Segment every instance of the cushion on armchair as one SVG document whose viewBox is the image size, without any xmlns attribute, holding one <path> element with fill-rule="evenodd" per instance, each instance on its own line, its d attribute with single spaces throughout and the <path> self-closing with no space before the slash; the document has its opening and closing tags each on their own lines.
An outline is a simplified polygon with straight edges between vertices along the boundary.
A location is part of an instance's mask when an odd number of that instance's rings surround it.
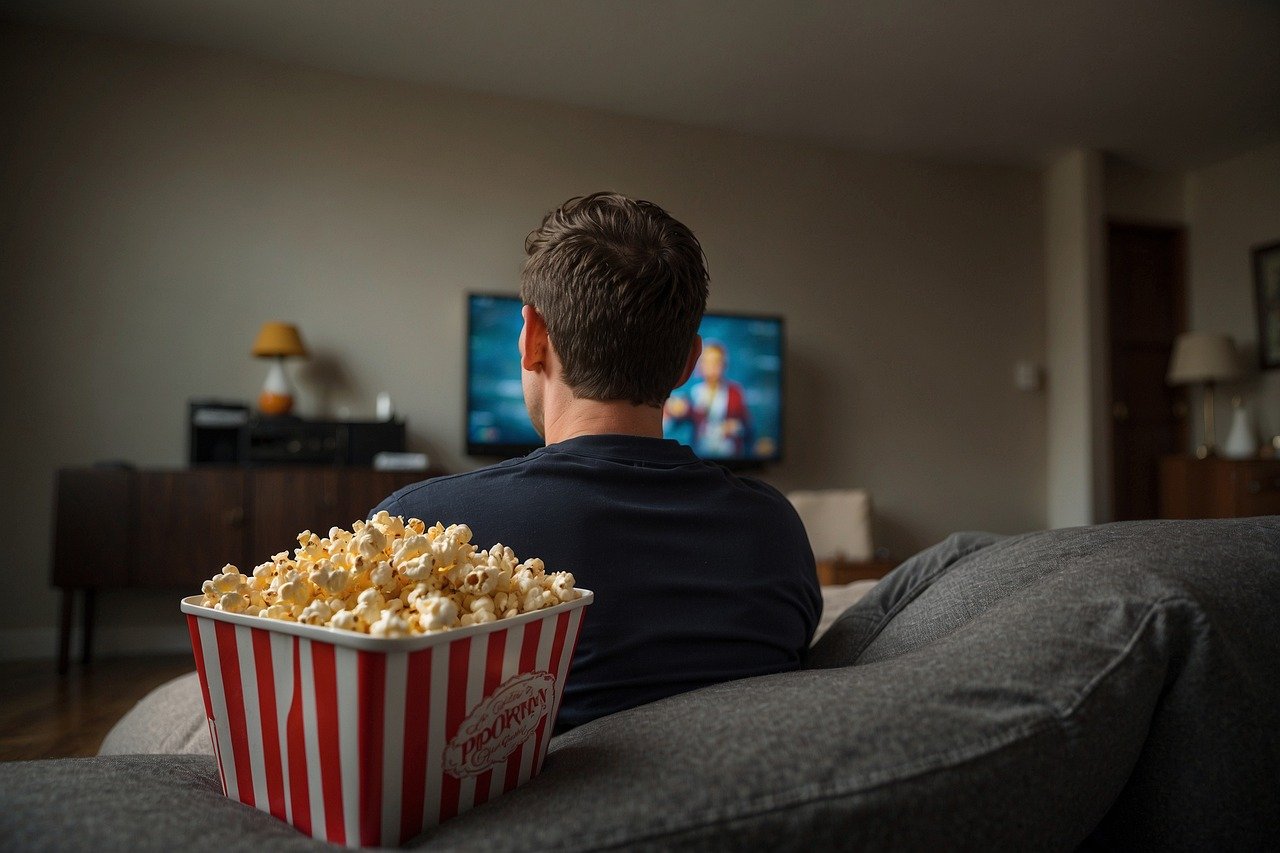
<svg viewBox="0 0 1280 853">
<path fill-rule="evenodd" d="M 872 507 L 870 494 L 864 489 L 826 489 L 789 492 L 787 496 L 799 515 L 806 530 L 814 555 L 819 561 L 838 558 L 857 561 L 870 560 L 874 553 L 871 520 Z"/>
</svg>

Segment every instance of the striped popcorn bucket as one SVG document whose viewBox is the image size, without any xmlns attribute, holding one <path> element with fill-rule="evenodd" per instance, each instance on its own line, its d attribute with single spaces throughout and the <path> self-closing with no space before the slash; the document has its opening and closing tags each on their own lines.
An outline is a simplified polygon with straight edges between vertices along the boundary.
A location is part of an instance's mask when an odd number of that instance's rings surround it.
<svg viewBox="0 0 1280 853">
<path fill-rule="evenodd" d="M 215 757 L 219 767 L 224 794 L 282 819 L 314 838 L 346 846 L 397 845 L 454 816 L 514 788 L 536 775 L 544 760 L 585 610 L 594 596 L 585 590 L 578 600 L 495 622 L 430 635 L 390 639 L 214 610 L 201 605 L 200 595 L 183 599 Z"/>
</svg>

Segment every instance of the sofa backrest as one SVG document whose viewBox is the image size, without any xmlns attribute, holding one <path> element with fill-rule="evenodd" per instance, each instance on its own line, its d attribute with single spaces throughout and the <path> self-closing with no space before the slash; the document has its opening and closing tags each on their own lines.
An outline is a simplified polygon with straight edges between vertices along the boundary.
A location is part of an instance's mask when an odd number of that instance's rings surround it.
<svg viewBox="0 0 1280 853">
<path fill-rule="evenodd" d="M 1249 847 L 1280 834 L 1280 635 L 1272 626 L 1280 609 L 1280 517 L 1221 521 L 1137 522 L 1052 531 L 1005 538 L 982 534 L 959 534 L 907 561 L 839 619 L 810 651 L 807 667 L 860 669 L 915 659 L 926 670 L 954 666 L 956 653 L 982 657 L 993 678 L 970 685 L 973 702 L 983 705 L 990 690 L 1014 705 L 1043 703 L 1075 737 L 1080 715 L 1101 692 L 1113 691 L 1124 699 L 1112 723 L 1119 729 L 1137 726 L 1112 763 L 1129 762 L 1124 782 L 1091 839 L 1123 847 L 1151 845 Z M 1025 672 L 1014 658 L 1035 655 L 1046 647 L 1061 653 L 1045 656 L 1040 673 Z M 1090 645 L 1112 649 L 1112 657 L 1089 678 Z M 938 672 L 939 696 L 965 687 Z M 977 640 L 998 626 L 1003 643 L 988 649 Z"/>
</svg>

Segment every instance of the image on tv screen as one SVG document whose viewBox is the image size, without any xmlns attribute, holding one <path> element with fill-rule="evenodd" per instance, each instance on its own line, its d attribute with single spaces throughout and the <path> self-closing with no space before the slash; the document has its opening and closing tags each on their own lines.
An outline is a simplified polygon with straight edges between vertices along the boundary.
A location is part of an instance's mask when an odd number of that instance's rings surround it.
<svg viewBox="0 0 1280 853">
<path fill-rule="evenodd" d="M 673 391 L 663 410 L 664 435 L 691 447 L 701 458 L 767 461 L 779 458 L 782 402 L 782 325 L 778 318 L 705 314 L 699 330 L 704 347 L 691 379 Z"/>
<path fill-rule="evenodd" d="M 667 400 L 663 414 L 664 435 L 691 447 L 701 458 L 743 462 L 775 461 L 781 454 L 783 331 L 781 318 L 707 313 L 702 322 L 703 353 L 692 377 Z M 522 324 L 519 298 L 473 294 L 469 300 L 467 441 L 469 453 L 505 455 L 525 452 L 543 444 L 529 419 L 523 400 L 517 341 Z"/>
</svg>

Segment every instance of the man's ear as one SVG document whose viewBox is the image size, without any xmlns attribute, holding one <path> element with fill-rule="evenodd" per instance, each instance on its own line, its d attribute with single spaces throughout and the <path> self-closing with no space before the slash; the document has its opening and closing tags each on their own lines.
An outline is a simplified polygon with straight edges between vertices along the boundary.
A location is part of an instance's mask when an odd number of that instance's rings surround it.
<svg viewBox="0 0 1280 853">
<path fill-rule="evenodd" d="M 695 335 L 688 358 L 680 379 L 676 387 L 683 385 L 691 376 L 696 366 L 702 351 L 702 340 L 700 335 Z"/>
<path fill-rule="evenodd" d="M 547 360 L 548 338 L 545 321 L 533 306 L 526 304 L 521 309 L 523 325 L 519 338 L 519 346 L 522 368 L 527 371 L 534 372 L 544 368 Z"/>
</svg>

